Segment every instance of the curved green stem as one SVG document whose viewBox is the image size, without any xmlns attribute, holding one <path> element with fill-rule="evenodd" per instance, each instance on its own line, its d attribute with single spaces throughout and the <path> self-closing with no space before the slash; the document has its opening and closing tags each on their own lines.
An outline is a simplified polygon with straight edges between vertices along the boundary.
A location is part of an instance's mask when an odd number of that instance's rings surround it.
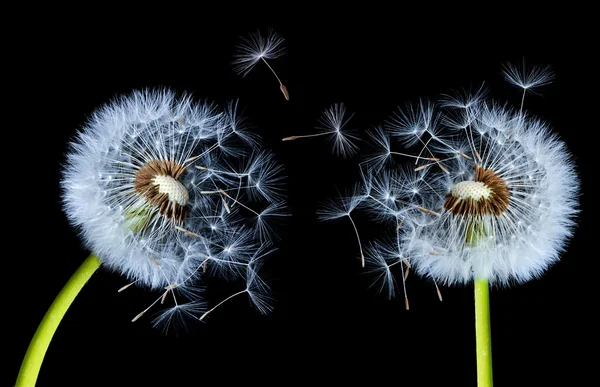
<svg viewBox="0 0 600 387">
<path fill-rule="evenodd" d="M 17 379 L 15 387 L 31 387 L 35 386 L 41 365 L 50 342 L 57 328 L 63 317 L 75 298 L 83 287 L 100 266 L 101 262 L 95 254 L 91 254 L 70 278 L 53 302 L 46 313 L 36 331 L 31 341 L 22 363 Z"/>
<path fill-rule="evenodd" d="M 489 387 L 493 386 L 492 369 L 491 334 L 490 313 L 489 288 L 487 279 L 476 279 L 474 284 L 475 290 L 475 313 L 476 335 L 476 350 L 478 387 Z"/>
</svg>

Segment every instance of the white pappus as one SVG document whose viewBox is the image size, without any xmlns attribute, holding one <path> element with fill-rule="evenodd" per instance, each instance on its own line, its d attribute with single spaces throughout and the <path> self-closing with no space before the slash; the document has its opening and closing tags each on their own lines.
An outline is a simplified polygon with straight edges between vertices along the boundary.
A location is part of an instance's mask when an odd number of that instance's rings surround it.
<svg viewBox="0 0 600 387">
<path fill-rule="evenodd" d="M 285 99 L 289 101 L 289 93 L 286 87 L 282 82 L 277 74 L 267 60 L 275 59 L 280 57 L 285 54 L 285 50 L 284 45 L 285 39 L 270 27 L 265 38 L 260 31 L 253 32 L 246 37 L 241 38 L 242 42 L 235 46 L 235 53 L 233 63 L 234 71 L 244 77 L 250 72 L 259 61 L 263 62 L 273 74 L 279 83 L 280 89 Z"/>
<path fill-rule="evenodd" d="M 347 117 L 346 108 L 343 103 L 335 103 L 329 108 L 323 111 L 318 120 L 317 133 L 284 137 L 281 141 L 290 141 L 304 138 L 308 138 L 326 136 L 326 141 L 330 144 L 334 154 L 345 158 L 354 155 L 358 150 L 358 146 L 353 142 L 359 139 L 354 133 L 354 130 L 345 128 L 345 126 L 354 114 Z"/>
<path fill-rule="evenodd" d="M 202 297 L 203 278 L 209 274 L 229 278 L 240 278 L 247 283 L 246 291 L 261 311 L 267 311 L 266 295 L 256 293 L 269 288 L 257 274 L 263 258 L 275 249 L 272 221 L 285 214 L 282 168 L 271 153 L 261 150 L 259 139 L 245 129 L 235 101 L 222 109 L 214 104 L 197 102 L 188 94 L 179 95 L 168 89 L 138 91 L 119 97 L 95 111 L 70 145 L 61 181 L 64 209 L 69 220 L 79 231 L 87 247 L 99 256 L 104 266 L 125 276 L 137 285 L 159 291 L 161 295 L 153 305 L 169 301 L 173 303 L 154 322 L 170 324 L 176 316 L 186 315 L 201 318 L 206 310 Z M 141 317 L 147 309 L 133 319 Z"/>
<path fill-rule="evenodd" d="M 374 272 L 381 291 L 393 296 L 396 283 L 390 274 L 393 264 L 401 267 L 403 283 L 408 268 L 440 285 L 468 284 L 476 279 L 487 279 L 491 285 L 508 285 L 524 282 L 542 275 L 546 269 L 558 260 L 574 230 L 579 206 L 580 183 L 573 160 L 565 145 L 544 121 L 524 112 L 522 98 L 520 107 L 514 108 L 486 97 L 484 88 L 471 92 L 463 92 L 445 96 L 436 102 L 421 101 L 397 113 L 383 125 L 370 133 L 373 145 L 380 149 L 361 164 L 363 180 L 350 198 L 339 198 L 345 203 L 353 202 L 352 209 L 364 209 L 374 216 L 376 222 L 387 226 L 385 236 L 363 248 L 359 238 L 364 265 Z M 511 84 L 523 89 L 523 98 L 527 91 L 550 82 L 554 76 L 548 67 L 519 67 L 508 64 L 503 71 L 504 77 Z M 346 211 L 336 211 L 334 206 L 328 205 L 320 211 L 324 220 L 351 215 Z M 417 152 L 391 150 L 396 139 L 409 148 L 417 146 Z M 397 158 L 411 161 L 404 165 L 394 164 Z"/>
</svg>

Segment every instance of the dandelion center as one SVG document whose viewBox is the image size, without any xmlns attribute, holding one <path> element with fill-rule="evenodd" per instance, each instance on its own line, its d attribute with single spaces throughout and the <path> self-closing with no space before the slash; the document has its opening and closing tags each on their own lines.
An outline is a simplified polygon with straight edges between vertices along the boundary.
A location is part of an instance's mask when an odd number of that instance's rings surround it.
<svg viewBox="0 0 600 387">
<path fill-rule="evenodd" d="M 464 181 L 457 183 L 446 196 L 446 201 L 443 207 L 455 215 L 464 216 L 477 216 L 490 215 L 499 216 L 505 211 L 509 204 L 510 196 L 510 192 L 507 183 L 492 170 L 475 166 L 475 176 L 474 180 Z"/>
<path fill-rule="evenodd" d="M 466 199 L 471 198 L 476 201 L 482 200 L 482 198 L 487 200 L 491 194 L 491 189 L 482 182 L 472 181 L 464 181 L 458 183 L 452 188 L 451 193 L 453 197 L 465 200 Z"/>
<path fill-rule="evenodd" d="M 173 161 L 157 160 L 151 160 L 138 170 L 135 177 L 134 186 L 136 190 L 146 199 L 149 204 L 153 206 L 164 216 L 180 222 L 185 218 L 189 196 L 188 190 L 178 179 L 187 168 Z"/>
<path fill-rule="evenodd" d="M 182 206 L 187 205 L 189 199 L 189 195 L 187 189 L 177 180 L 170 176 L 159 175 L 154 177 L 153 183 L 158 186 L 158 192 L 161 194 L 167 194 L 169 201 L 174 202 Z"/>
</svg>

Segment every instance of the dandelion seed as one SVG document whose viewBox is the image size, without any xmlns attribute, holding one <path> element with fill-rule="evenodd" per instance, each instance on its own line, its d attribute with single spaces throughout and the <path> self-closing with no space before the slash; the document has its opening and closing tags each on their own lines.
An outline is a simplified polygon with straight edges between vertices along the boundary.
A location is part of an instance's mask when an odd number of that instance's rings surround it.
<svg viewBox="0 0 600 387">
<path fill-rule="evenodd" d="M 405 143 L 423 146 L 419 154 L 429 154 L 444 165 L 438 172 L 427 167 L 436 163 L 425 164 L 414 169 L 421 175 L 410 174 L 403 168 L 393 174 L 395 181 L 427 183 L 428 193 L 426 197 L 420 196 L 417 202 L 397 187 L 391 188 L 390 194 L 401 200 L 393 211 L 403 211 L 402 228 L 395 227 L 414 270 L 418 273 L 446 285 L 471 282 L 476 278 L 487 278 L 492 285 L 523 282 L 541 275 L 545 269 L 557 260 L 566 240 L 571 234 L 577 209 L 578 181 L 571 158 L 564 145 L 543 121 L 527 116 L 520 110 L 516 110 L 487 101 L 479 94 L 467 101 L 460 97 L 453 98 L 456 103 L 448 103 L 448 95 L 440 106 L 430 103 L 410 107 L 407 113 L 396 114 L 399 133 Z M 514 66 L 507 66 L 509 72 L 525 88 L 538 86 L 549 81 L 552 76 L 537 68 L 532 73 L 518 72 Z M 462 136 L 454 134 L 457 128 L 445 125 L 453 121 L 445 119 L 447 114 L 452 114 L 456 109 L 463 110 L 463 115 L 470 117 L 468 126 L 461 129 Z M 382 216 L 390 213 L 390 209 L 376 204 L 368 208 L 379 209 Z M 388 150 L 383 150 L 382 155 L 391 153 L 387 144 Z M 415 209 L 421 212 L 423 216 L 417 216 Z M 417 140 L 409 140 L 411 133 Z"/>
<path fill-rule="evenodd" d="M 365 198 L 366 197 L 358 194 L 355 190 L 353 194 L 338 198 L 338 201 L 329 200 L 325 203 L 322 206 L 317 212 L 319 219 L 330 221 L 344 217 L 348 217 L 353 228 L 357 240 L 360 256 L 361 267 L 365 267 L 365 255 L 363 251 L 361 239 L 356 224 L 351 215 L 352 211 L 360 205 Z"/>
<path fill-rule="evenodd" d="M 437 284 L 437 283 L 434 282 L 435 288 L 436 286 L 436 290 L 438 297 L 439 301 L 443 301 L 442 295 L 440 290 Z"/>
<path fill-rule="evenodd" d="M 366 258 L 366 264 L 369 268 L 368 273 L 375 275 L 375 279 L 373 282 L 372 286 L 378 284 L 378 293 L 386 294 L 388 299 L 390 299 L 394 296 L 396 284 L 390 268 L 396 263 L 389 257 L 384 257 L 382 253 L 378 249 L 374 248 L 375 249 L 369 249 Z"/>
<path fill-rule="evenodd" d="M 267 59 L 275 59 L 283 55 L 285 51 L 283 46 L 284 40 L 281 36 L 272 29 L 268 29 L 266 38 L 261 35 L 260 31 L 250 33 L 248 37 L 242 37 L 243 42 L 236 46 L 236 51 L 235 58 L 233 62 L 235 72 L 244 76 L 248 74 L 259 61 L 263 61 L 275 77 L 280 85 L 280 89 L 286 100 L 290 100 L 288 91 L 272 67 L 267 61 Z"/>
<path fill-rule="evenodd" d="M 229 296 L 220 302 L 212 308 L 202 314 L 199 318 L 200 321 L 204 320 L 207 316 L 209 314 L 221 305 L 233 298 L 239 295 L 243 294 L 247 292 L 247 289 L 243 289 L 245 290 L 240 291 Z"/>
<path fill-rule="evenodd" d="M 273 299 L 268 295 L 269 287 L 258 274 L 258 270 L 262 264 L 262 257 L 271 253 L 267 248 L 263 248 L 256 251 L 246 264 L 248 274 L 246 277 L 246 288 L 229 296 L 210 309 L 203 313 L 199 318 L 200 321 L 204 320 L 206 317 L 216 309 L 230 300 L 244 294 L 247 294 L 253 304 L 261 313 L 266 314 L 272 310 L 271 304 Z"/>
<path fill-rule="evenodd" d="M 434 130 L 437 119 L 435 112 L 433 103 L 429 101 L 423 100 L 415 105 L 408 104 L 406 109 L 397 111 L 386 123 L 387 129 L 396 137 L 400 139 L 405 145 L 410 146 L 421 142 L 422 136 Z"/>
<path fill-rule="evenodd" d="M 118 290 L 119 293 L 127 289 L 133 285 L 134 285 L 136 281 L 134 281 L 124 286 L 119 289 Z"/>
<path fill-rule="evenodd" d="M 523 110 L 525 96 L 528 91 L 535 93 L 535 89 L 546 85 L 550 83 L 554 80 L 554 74 L 550 66 L 533 66 L 527 65 L 524 59 L 519 66 L 509 63 L 504 64 L 502 72 L 505 78 L 510 84 L 523 90 L 521 99 L 520 112 Z"/>
<path fill-rule="evenodd" d="M 346 118 L 346 109 L 344 103 L 337 103 L 324 111 L 318 121 L 317 129 L 318 133 L 303 135 L 296 135 L 283 138 L 282 141 L 290 141 L 303 138 L 326 136 L 332 147 L 334 154 L 344 157 L 349 157 L 356 153 L 358 147 L 352 142 L 359 139 L 349 130 L 343 128 L 353 116 Z"/>
<path fill-rule="evenodd" d="M 397 286 L 394 275 L 392 271 L 396 264 L 402 274 L 402 286 L 405 303 L 405 308 L 409 310 L 409 305 L 406 287 L 406 280 L 410 265 L 395 241 L 391 239 L 389 240 L 383 240 L 370 243 L 367 249 L 367 258 L 365 264 L 367 268 L 367 274 L 375 274 L 377 275 L 373 282 L 373 285 L 378 284 L 380 293 L 386 293 L 389 299 L 395 296 Z"/>
</svg>

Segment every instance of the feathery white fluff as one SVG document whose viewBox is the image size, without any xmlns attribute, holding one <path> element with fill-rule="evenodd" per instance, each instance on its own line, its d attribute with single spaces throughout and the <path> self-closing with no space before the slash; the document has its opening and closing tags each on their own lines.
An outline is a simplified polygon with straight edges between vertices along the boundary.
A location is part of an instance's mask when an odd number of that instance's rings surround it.
<svg viewBox="0 0 600 387">
<path fill-rule="evenodd" d="M 465 109 L 464 116 L 470 123 L 465 127 L 446 123 L 429 142 L 432 156 L 442 161 L 443 169 L 435 161 L 420 174 L 396 173 L 392 185 L 412 186 L 424 181 L 430 189 L 425 193 L 408 196 L 400 188 L 396 199 L 407 201 L 398 206 L 405 224 L 399 228 L 401 249 L 415 270 L 420 274 L 445 284 L 466 283 L 478 278 L 487 278 L 491 284 L 521 283 L 539 276 L 557 260 L 572 232 L 577 207 L 579 183 L 571 157 L 564 144 L 550 130 L 544 122 L 510 109 L 487 102 L 482 102 Z M 444 208 L 447 198 L 460 183 L 474 180 L 475 166 L 492 171 L 507 184 L 510 195 L 509 204 L 501 214 L 458 215 Z M 473 231 L 471 227 L 480 227 L 484 230 L 472 244 L 466 242 Z M 444 112 L 440 111 L 440 118 L 444 121 Z M 457 136 L 443 137 L 452 132 Z M 422 208 L 433 211 L 433 213 L 423 212 Z M 471 149 L 465 153 L 458 149 Z"/>
<path fill-rule="evenodd" d="M 378 288 L 389 295 L 393 295 L 396 284 L 391 274 L 391 267 L 397 264 L 403 276 L 407 267 L 441 284 L 465 284 L 477 279 L 487 279 L 491 285 L 507 285 L 524 282 L 542 275 L 546 269 L 558 260 L 573 232 L 579 207 L 580 183 L 573 160 L 565 145 L 544 121 L 527 114 L 523 109 L 523 97 L 519 108 L 513 108 L 486 98 L 484 88 L 445 96 L 436 102 L 422 100 L 394 114 L 385 126 L 378 127 L 370 133 L 371 143 L 378 150 L 361 164 L 363 179 L 351 195 L 340 198 L 340 204 L 331 201 L 318 211 L 322 220 L 349 217 L 355 228 L 363 263 L 375 275 Z M 550 82 L 553 76 L 549 68 L 505 65 L 504 78 L 525 93 Z M 352 211 L 365 209 L 373 215 L 374 221 L 385 226 L 381 239 L 362 246 L 358 228 L 352 219 Z M 494 181 L 476 179 L 476 168 L 491 175 Z M 391 149 L 396 139 L 408 149 L 401 152 Z M 486 211 L 480 208 L 491 205 Z M 405 163 L 395 164 L 400 159 Z"/>
<path fill-rule="evenodd" d="M 252 277 L 253 289 L 266 289 L 266 285 L 256 286 L 257 251 L 263 258 L 272 248 L 272 227 L 269 221 L 282 215 L 283 201 L 281 166 L 276 163 L 272 154 L 260 150 L 258 139 L 244 130 L 234 102 L 223 109 L 212 104 L 195 102 L 190 95 L 179 96 L 167 89 L 137 91 L 123 96 L 96 110 L 70 146 L 62 180 L 64 210 L 72 224 L 77 227 L 88 248 L 99 256 L 105 266 L 123 275 L 140 286 L 181 293 L 191 304 L 187 308 L 172 295 L 176 305 L 166 314 L 171 317 L 178 310 L 187 314 L 199 312 L 200 286 L 205 275 L 217 274 L 226 277 Z M 166 207 L 180 205 L 186 213 L 182 218 L 168 215 L 168 211 L 150 202 L 147 195 L 136 185 L 142 170 L 156 160 L 160 163 L 174 163 L 186 169 L 178 178 L 158 177 L 149 186 L 167 194 Z M 259 295 L 251 295 L 251 299 L 261 299 Z"/>
</svg>

